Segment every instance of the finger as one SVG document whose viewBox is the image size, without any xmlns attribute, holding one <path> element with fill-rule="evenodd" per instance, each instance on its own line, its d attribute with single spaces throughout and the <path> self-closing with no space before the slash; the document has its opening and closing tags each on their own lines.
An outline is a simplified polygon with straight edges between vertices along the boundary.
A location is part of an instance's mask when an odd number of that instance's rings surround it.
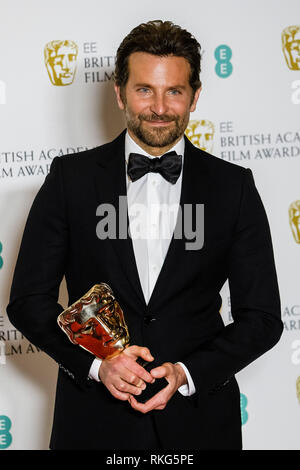
<svg viewBox="0 0 300 470">
<path fill-rule="evenodd" d="M 129 384 L 142 389 L 143 391 L 146 387 L 146 385 L 144 381 L 139 377 L 133 373 L 133 372 L 126 368 L 125 368 L 121 371 L 120 376 L 120 378 Z"/>
<path fill-rule="evenodd" d="M 173 394 L 169 385 L 167 385 L 167 386 L 155 395 L 145 403 L 142 403 L 138 402 L 132 395 L 129 399 L 131 405 L 134 409 L 143 413 L 146 413 L 152 410 L 159 409 L 164 409 L 167 403 Z"/>
<path fill-rule="evenodd" d="M 125 351 L 122 359 L 123 363 L 124 366 L 129 370 L 137 377 L 142 380 L 149 383 L 153 383 L 155 379 L 154 378 L 153 376 L 134 360 L 130 357 L 125 355 Z"/>
<path fill-rule="evenodd" d="M 166 365 L 162 365 L 152 369 L 150 372 L 153 377 L 155 378 L 159 378 L 166 377 L 170 371 Z"/>
<path fill-rule="evenodd" d="M 112 384 L 115 388 L 117 390 L 122 393 L 127 394 L 140 395 L 142 392 L 142 388 L 135 387 L 134 385 L 131 385 L 121 379 L 115 379 L 112 383 Z"/>
<path fill-rule="evenodd" d="M 150 362 L 154 360 L 154 358 L 147 347 L 142 347 L 135 345 L 129 347 L 124 350 L 124 353 L 128 353 L 126 354 L 136 357 L 134 358 L 141 357 L 146 361 Z"/>
<path fill-rule="evenodd" d="M 129 399 L 130 395 L 131 394 L 122 392 L 115 388 L 116 387 L 112 384 L 108 385 L 110 386 L 107 386 L 108 389 L 113 396 L 117 399 L 122 401 L 126 401 Z"/>
<path fill-rule="evenodd" d="M 166 405 L 164 403 L 160 401 L 158 402 L 157 400 L 153 401 L 152 399 L 149 400 L 145 403 L 138 402 L 133 395 L 130 395 L 129 400 L 130 403 L 133 409 L 142 413 L 145 414 L 153 410 L 164 409 L 162 408 Z"/>
</svg>

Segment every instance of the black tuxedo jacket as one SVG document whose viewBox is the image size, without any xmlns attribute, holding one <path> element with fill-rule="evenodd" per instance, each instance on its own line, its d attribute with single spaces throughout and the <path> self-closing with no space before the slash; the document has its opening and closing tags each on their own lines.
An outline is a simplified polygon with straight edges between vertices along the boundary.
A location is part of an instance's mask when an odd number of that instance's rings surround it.
<svg viewBox="0 0 300 470">
<path fill-rule="evenodd" d="M 132 449 L 149 448 L 147 425 L 151 422 L 164 449 L 241 449 L 240 396 L 235 374 L 276 344 L 282 332 L 279 295 L 269 227 L 263 206 L 254 184 L 251 171 L 224 161 L 197 149 L 186 139 L 180 204 L 204 204 L 204 244 L 201 250 L 186 250 L 186 238 L 173 238 L 150 300 L 146 306 L 139 279 L 131 239 L 99 239 L 96 235 L 96 227 L 99 220 L 96 211 L 99 204 L 108 202 L 118 208 L 118 197 L 126 194 L 124 131 L 117 139 L 106 145 L 71 156 L 56 157 L 53 161 L 51 170 L 33 203 L 25 229 L 12 285 L 10 302 L 7 308 L 10 321 L 29 339 L 60 364 L 51 445 L 51 449 Z M 189 370 L 196 387 L 196 394 L 189 398 L 176 392 L 164 410 L 157 410 L 145 415 L 133 410 L 128 403 L 113 398 L 104 385 L 87 379 L 93 356 L 78 346 L 73 345 L 57 325 L 56 319 L 63 307 L 57 304 L 60 284 L 65 275 L 70 305 L 97 283 L 106 282 L 111 286 L 125 314 L 131 337 L 131 343 L 148 347 L 158 362 L 183 362 Z M 221 304 L 220 290 L 228 278 L 230 288 L 233 323 L 225 327 L 220 314 Z"/>
</svg>

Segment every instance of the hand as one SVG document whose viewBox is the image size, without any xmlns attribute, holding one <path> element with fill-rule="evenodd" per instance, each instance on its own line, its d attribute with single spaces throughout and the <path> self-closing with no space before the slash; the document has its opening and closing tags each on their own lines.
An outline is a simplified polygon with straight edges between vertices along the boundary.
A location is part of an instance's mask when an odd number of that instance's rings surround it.
<svg viewBox="0 0 300 470">
<path fill-rule="evenodd" d="M 115 398 L 123 401 L 128 400 L 130 394 L 139 395 L 146 388 L 146 383 L 152 383 L 155 381 L 154 377 L 135 361 L 140 357 L 149 363 L 154 359 L 148 348 L 134 345 L 128 347 L 118 355 L 112 358 L 103 360 L 99 370 L 99 377 L 102 382 L 108 389 Z"/>
<path fill-rule="evenodd" d="M 151 375 L 155 378 L 160 378 L 165 377 L 169 384 L 145 403 L 141 403 L 136 400 L 131 394 L 128 400 L 134 409 L 143 413 L 146 413 L 152 410 L 163 410 L 166 406 L 168 402 L 172 397 L 178 389 L 178 388 L 187 383 L 187 379 L 185 373 L 183 369 L 179 364 L 175 364 L 168 362 L 158 367 L 151 370 Z"/>
</svg>

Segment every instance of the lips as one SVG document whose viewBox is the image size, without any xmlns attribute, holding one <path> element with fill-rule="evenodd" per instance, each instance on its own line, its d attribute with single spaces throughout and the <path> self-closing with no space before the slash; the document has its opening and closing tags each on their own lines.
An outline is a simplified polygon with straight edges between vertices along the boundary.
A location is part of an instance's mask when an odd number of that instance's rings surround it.
<svg viewBox="0 0 300 470">
<path fill-rule="evenodd" d="M 167 126 L 172 122 L 174 121 L 145 121 L 149 123 L 151 123 L 149 124 L 156 126 L 160 126 L 158 127 L 163 126 L 161 127 Z"/>
</svg>

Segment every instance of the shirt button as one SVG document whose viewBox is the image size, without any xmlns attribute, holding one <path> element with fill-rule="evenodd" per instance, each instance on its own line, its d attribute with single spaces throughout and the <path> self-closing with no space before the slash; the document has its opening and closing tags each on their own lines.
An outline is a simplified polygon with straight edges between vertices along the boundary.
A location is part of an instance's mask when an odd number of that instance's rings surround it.
<svg viewBox="0 0 300 470">
<path fill-rule="evenodd" d="M 156 318 L 150 315 L 146 315 L 144 318 L 144 320 L 145 324 L 149 325 L 153 322 L 156 321 Z"/>
</svg>

